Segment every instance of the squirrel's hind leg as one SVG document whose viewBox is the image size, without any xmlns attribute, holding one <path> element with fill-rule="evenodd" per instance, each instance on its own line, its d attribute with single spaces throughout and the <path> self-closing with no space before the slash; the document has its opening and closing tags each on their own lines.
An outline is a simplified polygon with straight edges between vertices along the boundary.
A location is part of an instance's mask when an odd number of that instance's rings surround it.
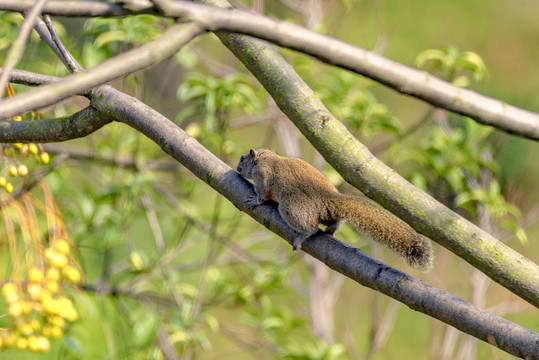
<svg viewBox="0 0 539 360">
<path fill-rule="evenodd" d="M 294 239 L 293 244 L 293 249 L 297 250 L 301 249 L 301 246 L 304 241 L 319 230 L 318 225 L 318 221 L 315 209 L 296 209 L 291 206 L 293 204 L 285 200 L 279 203 L 279 211 L 282 217 L 290 227 L 301 233 L 301 234 Z"/>
<path fill-rule="evenodd" d="M 334 235 L 335 233 L 340 227 L 342 223 L 342 221 L 337 221 L 324 225 L 328 225 L 327 226 L 324 232 L 330 235 Z"/>
<path fill-rule="evenodd" d="M 301 247 L 304 241 L 307 240 L 307 239 L 318 231 L 318 226 L 316 226 L 309 232 L 303 233 L 294 239 L 293 244 L 293 249 L 294 251 L 299 250 L 301 250 Z"/>
</svg>

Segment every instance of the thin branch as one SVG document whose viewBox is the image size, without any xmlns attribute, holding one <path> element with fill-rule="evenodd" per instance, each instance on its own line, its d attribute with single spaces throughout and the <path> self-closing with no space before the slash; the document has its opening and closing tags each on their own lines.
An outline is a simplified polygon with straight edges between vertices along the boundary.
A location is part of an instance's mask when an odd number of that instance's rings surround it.
<svg viewBox="0 0 539 360">
<path fill-rule="evenodd" d="M 222 9 L 181 1 L 156 0 L 163 15 L 171 17 L 180 17 L 195 21 L 212 31 L 223 30 L 255 36 L 315 57 L 322 61 L 363 75 L 381 83 L 401 93 L 421 99 L 434 105 L 474 119 L 483 124 L 489 125 L 510 133 L 539 141 L 539 115 L 507 104 L 502 101 L 487 97 L 471 90 L 457 87 L 426 72 L 399 63 L 377 54 L 328 36 L 314 32 L 303 27 L 247 11 L 232 9 Z M 118 4 L 113 5 L 96 2 L 51 1 L 45 11 L 51 14 L 67 16 L 111 16 L 126 15 L 125 8 Z M 29 5 L 30 1 L 5 0 L 0 7 L 5 10 L 24 11 Z M 155 11 L 155 9 L 145 8 L 145 11 Z M 57 3 L 66 4 L 61 6 Z"/>
<path fill-rule="evenodd" d="M 202 234 L 208 234 L 212 231 L 207 224 L 197 218 L 192 216 L 185 211 L 176 197 L 168 190 L 163 186 L 158 183 L 154 183 L 152 187 L 163 196 L 164 196 L 177 213 L 203 231 Z M 263 261 L 263 259 L 255 257 L 235 242 L 230 240 L 229 237 L 223 235 L 215 231 L 212 236 L 226 247 L 230 248 L 231 252 L 235 258 L 244 261 L 254 262 Z"/>
<path fill-rule="evenodd" d="M 224 30 L 254 36 L 313 56 L 326 63 L 347 69 L 370 78 L 404 94 L 416 97 L 432 104 L 474 119 L 479 122 L 528 138 L 539 140 L 539 114 L 520 109 L 500 101 L 479 94 L 471 90 L 457 87 L 425 72 L 399 63 L 374 53 L 329 36 L 317 33 L 300 26 L 251 12 L 227 8 L 223 9 L 180 1 L 154 0 L 167 16 L 178 16 L 204 24 L 211 30 Z M 206 3 L 211 1 L 198 1 Z"/>
<path fill-rule="evenodd" d="M 168 360 L 181 360 L 181 357 L 173 343 L 171 343 L 169 334 L 166 329 L 164 325 L 158 327 L 157 336 L 161 350 L 162 350 Z"/>
<path fill-rule="evenodd" d="M 45 84 L 49 84 L 57 82 L 61 80 L 61 78 L 53 76 L 34 73 L 29 71 L 21 70 L 14 70 L 9 73 L 9 82 L 30 86 L 39 86 Z M 3 73 L 4 69 L 0 68 L 0 73 Z"/>
<path fill-rule="evenodd" d="M 220 39 L 253 74 L 271 95 L 280 108 L 330 164 L 351 184 L 360 190 L 366 195 L 408 223 L 417 231 L 442 245 L 474 266 L 505 287 L 539 308 L 539 266 L 505 245 L 475 225 L 449 209 L 426 193 L 412 185 L 392 169 L 372 155 L 367 148 L 352 135 L 344 125 L 333 116 L 316 95 L 283 58 L 269 43 L 243 35 L 234 34 L 227 32 L 215 32 Z"/>
<path fill-rule="evenodd" d="M 64 154 L 72 160 L 83 160 L 106 165 L 113 165 L 119 167 L 133 169 L 138 169 L 137 162 L 131 157 L 119 157 L 114 156 L 98 155 L 86 149 L 62 146 L 52 143 L 43 145 L 44 150 L 52 154 Z M 185 168 L 182 165 L 175 161 L 148 160 L 146 165 L 149 170 L 156 171 L 174 172 L 175 174 Z"/>
<path fill-rule="evenodd" d="M 84 70 L 83 68 L 66 48 L 60 38 L 49 15 L 44 15 L 43 17 L 50 36 L 54 44 L 60 53 L 59 57 L 66 66 L 71 72 L 79 72 Z M 45 34 L 40 34 L 41 38 L 43 39 L 48 36 Z M 47 42 L 49 46 L 51 45 Z"/>
<path fill-rule="evenodd" d="M 17 65 L 23 54 L 25 46 L 25 43 L 34 25 L 34 24 L 47 0 L 33 1 L 29 12 L 22 24 L 14 42 L 13 43 L 5 59 L 3 67 L 4 71 L 0 75 L 0 99 L 2 99 L 4 95 L 9 76 L 9 72 Z"/>
<path fill-rule="evenodd" d="M 102 63 L 87 71 L 69 75 L 54 83 L 42 86 L 11 98 L 0 101 L 0 119 L 9 118 L 22 113 L 54 104 L 73 95 L 84 93 L 95 87 L 144 69 L 173 54 L 194 38 L 205 32 L 204 28 L 196 24 L 180 24 L 172 27 L 158 38 L 132 50 L 114 57 Z"/>
<path fill-rule="evenodd" d="M 539 353 L 539 334 L 483 310 L 444 291 L 431 286 L 380 262 L 320 231 L 305 243 L 304 250 L 330 267 L 363 285 L 381 292 L 406 304 L 411 308 L 432 316 L 484 341 L 494 340 L 497 347 L 514 355 L 524 357 Z M 272 231 L 291 243 L 298 233 L 288 227 L 277 211 L 275 204 L 270 203 L 262 205 L 253 210 L 245 209 L 244 201 L 255 192 L 251 184 L 172 122 L 145 104 L 109 87 L 101 87 L 93 91 L 92 105 L 107 115 L 136 129 L 151 139 L 165 151 L 237 206 Z"/>
<path fill-rule="evenodd" d="M 436 108 L 430 107 L 427 111 L 421 118 L 418 122 L 417 120 L 416 123 L 407 129 L 406 128 L 405 132 L 397 137 L 398 141 L 402 142 L 408 137 L 415 132 L 425 124 L 430 119 L 433 112 Z M 384 140 L 371 146 L 370 145 L 370 150 L 373 154 L 377 154 L 388 149 L 390 145 L 394 140 L 389 138 L 388 140 Z"/>
<path fill-rule="evenodd" d="M 93 107 L 88 107 L 72 115 L 59 118 L 49 119 L 43 119 L 36 121 L 0 121 L 0 142 L 10 143 L 21 142 L 28 142 L 41 143 L 67 141 L 73 139 L 87 136 L 107 124 L 111 122 L 111 118 L 107 119 L 99 114 Z M 61 78 L 33 73 L 31 72 L 19 70 L 13 70 L 9 75 L 9 81 L 15 83 L 33 86 L 56 83 L 61 80 Z M 0 73 L 4 73 L 1 68 Z"/>
<path fill-rule="evenodd" d="M 64 63 L 68 62 L 67 61 L 55 43 L 50 35 L 49 31 L 45 22 L 38 17 L 34 26 L 34 29 L 53 51 L 60 60 Z"/>
<path fill-rule="evenodd" d="M 61 155 L 54 159 L 54 162 L 44 170 L 34 174 L 34 176 L 28 181 L 24 183 L 22 187 L 17 190 L 0 201 L 0 208 L 2 208 L 13 200 L 23 196 L 35 187 L 40 184 L 41 180 L 42 180 L 49 174 L 57 168 L 62 163 L 66 160 L 67 156 Z"/>
<path fill-rule="evenodd" d="M 138 14 L 157 14 L 156 10 L 153 6 L 150 1 L 136 0 L 138 1 L 111 2 L 89 1 L 49 1 L 45 8 L 43 9 L 43 13 L 49 14 L 55 16 L 82 17 L 109 17 L 124 16 Z M 2 0 L 1 7 L 2 10 L 24 12 L 34 4 L 35 0 Z M 137 6 L 130 6 L 130 2 L 132 4 Z"/>
</svg>

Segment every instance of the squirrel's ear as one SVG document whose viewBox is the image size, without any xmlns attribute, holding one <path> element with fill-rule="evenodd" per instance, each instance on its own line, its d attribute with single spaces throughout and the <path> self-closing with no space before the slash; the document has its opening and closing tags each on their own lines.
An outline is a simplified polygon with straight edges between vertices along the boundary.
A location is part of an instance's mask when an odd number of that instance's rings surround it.
<svg viewBox="0 0 539 360">
<path fill-rule="evenodd" d="M 253 149 L 249 149 L 251 150 L 249 152 L 252 157 L 256 158 L 258 153 L 257 150 Z"/>
</svg>

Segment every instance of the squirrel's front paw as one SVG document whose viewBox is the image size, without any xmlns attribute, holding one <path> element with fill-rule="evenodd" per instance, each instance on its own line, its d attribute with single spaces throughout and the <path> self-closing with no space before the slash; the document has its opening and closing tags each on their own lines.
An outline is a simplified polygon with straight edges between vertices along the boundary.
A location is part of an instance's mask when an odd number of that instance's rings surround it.
<svg viewBox="0 0 539 360">
<path fill-rule="evenodd" d="M 308 235 L 306 236 L 303 234 L 294 239 L 293 244 L 293 249 L 294 251 L 298 251 L 301 250 L 302 245 L 304 241 L 308 238 Z"/>
<path fill-rule="evenodd" d="M 257 206 L 261 204 L 261 203 L 257 195 L 252 195 L 248 197 L 248 198 L 245 202 L 245 204 L 248 209 L 252 209 Z"/>
</svg>

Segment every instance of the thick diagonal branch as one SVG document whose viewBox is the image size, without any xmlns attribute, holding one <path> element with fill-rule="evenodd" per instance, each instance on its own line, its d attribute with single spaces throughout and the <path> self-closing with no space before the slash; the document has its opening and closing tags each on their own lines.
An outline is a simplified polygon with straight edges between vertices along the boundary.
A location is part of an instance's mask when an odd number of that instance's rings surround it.
<svg viewBox="0 0 539 360">
<path fill-rule="evenodd" d="M 523 357 L 536 353 L 539 335 L 527 329 L 478 308 L 442 290 L 435 288 L 371 258 L 356 249 L 349 247 L 330 236 L 319 233 L 303 245 L 305 251 L 334 269 L 362 284 L 394 298 L 406 304 L 411 308 L 432 316 L 482 340 L 487 341 L 512 354 Z M 252 185 L 173 123 L 154 110 L 135 99 L 106 86 L 95 89 L 90 95 L 91 107 L 97 110 L 106 118 L 124 122 L 142 133 L 158 144 L 164 150 L 237 206 L 261 223 L 291 243 L 297 235 L 282 219 L 274 206 L 268 205 L 257 207 L 255 211 L 245 209 L 244 202 L 253 191 Z M 39 83 L 39 76 L 32 77 L 27 73 L 14 72 L 13 76 Z"/>
<path fill-rule="evenodd" d="M 243 35 L 233 34 L 226 32 L 216 32 L 218 37 L 253 74 L 271 95 L 281 109 L 324 157 L 346 180 L 371 198 L 404 220 L 417 230 L 460 256 L 494 280 L 536 306 L 539 306 L 539 267 L 535 264 L 473 224 L 449 209 L 427 194 L 409 183 L 397 173 L 371 154 L 368 149 L 351 134 L 343 124 L 334 117 L 297 73 L 269 43 Z"/>
<path fill-rule="evenodd" d="M 219 35 L 223 40 L 258 78 L 274 98 L 281 109 L 295 122 L 298 127 L 324 156 L 347 180 L 373 199 L 408 222 L 417 230 L 443 245 L 481 270 L 498 282 L 533 304 L 539 307 L 539 270 L 537 266 L 517 253 L 408 183 L 392 170 L 379 161 L 333 117 L 302 80 L 274 49 L 266 43 L 243 36 L 220 32 Z"/>
<path fill-rule="evenodd" d="M 304 244 L 303 250 L 332 268 L 363 285 L 385 294 L 404 303 L 411 308 L 434 317 L 484 341 L 494 344 L 503 350 L 520 357 L 530 356 L 539 352 L 539 334 L 483 310 L 442 290 L 438 289 L 369 257 L 357 249 L 348 246 L 328 235 L 320 232 Z M 283 221 L 274 205 L 262 205 L 253 210 L 246 209 L 244 203 L 254 190 L 251 184 L 175 124 L 145 104 L 109 87 L 101 87 L 92 93 L 92 105 L 105 114 L 136 129 L 156 143 L 167 153 L 177 160 L 243 211 L 290 243 L 298 234 Z"/>
</svg>

